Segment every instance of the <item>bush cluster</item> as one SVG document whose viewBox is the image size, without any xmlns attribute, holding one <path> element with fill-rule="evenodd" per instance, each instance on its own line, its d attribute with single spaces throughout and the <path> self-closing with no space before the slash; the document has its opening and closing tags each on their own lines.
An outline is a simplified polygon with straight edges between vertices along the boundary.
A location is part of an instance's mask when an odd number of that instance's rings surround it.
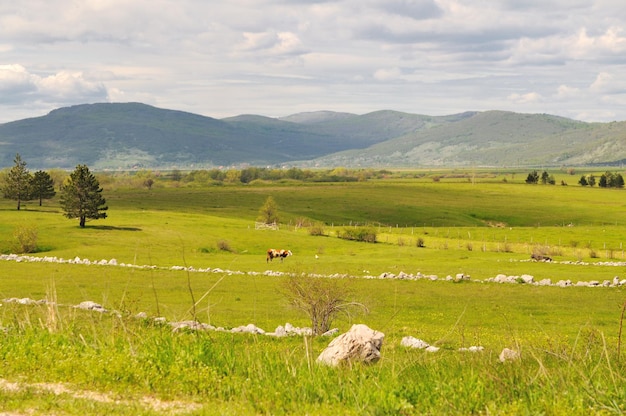
<svg viewBox="0 0 626 416">
<path fill-rule="evenodd" d="M 339 231 L 338 237 L 343 239 L 363 242 L 374 243 L 376 242 L 377 234 L 374 228 L 369 226 L 362 226 L 360 227 L 347 227 Z"/>
</svg>

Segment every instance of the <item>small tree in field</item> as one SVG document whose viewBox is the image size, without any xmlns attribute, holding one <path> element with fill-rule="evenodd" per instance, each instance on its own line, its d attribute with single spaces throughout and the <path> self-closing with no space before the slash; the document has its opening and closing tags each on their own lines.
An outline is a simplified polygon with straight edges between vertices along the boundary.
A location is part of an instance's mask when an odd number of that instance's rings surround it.
<svg viewBox="0 0 626 416">
<path fill-rule="evenodd" d="M 106 201 L 102 196 L 103 189 L 100 186 L 98 181 L 86 165 L 78 165 L 75 170 L 61 188 L 61 192 L 60 203 L 65 212 L 65 216 L 70 219 L 79 218 L 80 227 L 84 228 L 87 219 L 102 219 L 107 217 L 105 211 L 109 208 L 105 205 Z"/>
<path fill-rule="evenodd" d="M 300 275 L 295 275 L 288 278 L 284 283 L 284 293 L 290 305 L 306 313 L 311 320 L 311 326 L 314 335 L 320 335 L 331 329 L 332 321 L 341 313 L 349 314 L 350 310 L 358 306 L 368 311 L 362 304 L 347 300 L 353 294 L 345 281 L 334 279 L 312 277 Z"/>
<path fill-rule="evenodd" d="M 17 210 L 20 210 L 22 201 L 30 200 L 31 188 L 30 190 L 32 176 L 26 167 L 26 162 L 22 160 L 20 155 L 16 154 L 14 161 L 15 165 L 11 168 L 6 177 L 5 181 L 5 185 L 3 188 L 4 198 L 11 199 L 17 201 Z"/>
<path fill-rule="evenodd" d="M 17 225 L 14 230 L 13 235 L 15 239 L 15 246 L 14 248 L 17 253 L 34 253 L 37 249 L 37 242 L 38 232 L 36 226 L 32 225 Z"/>
<path fill-rule="evenodd" d="M 279 218 L 278 215 L 278 206 L 273 198 L 274 197 L 269 196 L 266 200 L 264 204 L 260 209 L 259 214 L 257 221 L 267 224 L 278 223 Z"/>
<path fill-rule="evenodd" d="M 40 170 L 35 173 L 32 178 L 31 183 L 31 197 L 34 199 L 39 199 L 39 206 L 42 206 L 42 199 L 51 199 L 56 195 L 56 191 L 54 189 L 54 182 L 50 175 L 46 172 Z"/>
</svg>

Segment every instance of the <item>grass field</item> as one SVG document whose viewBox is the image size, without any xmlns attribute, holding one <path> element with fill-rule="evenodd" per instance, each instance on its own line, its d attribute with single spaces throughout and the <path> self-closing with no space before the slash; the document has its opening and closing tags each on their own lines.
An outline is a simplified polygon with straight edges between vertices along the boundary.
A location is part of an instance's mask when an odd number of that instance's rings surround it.
<svg viewBox="0 0 626 416">
<path fill-rule="evenodd" d="M 495 177 L 472 183 L 466 180 L 389 179 L 345 184 L 261 183 L 246 186 L 156 187 L 151 190 L 106 186 L 109 218 L 78 228 L 78 221 L 64 218 L 56 200 L 44 202 L 43 208 L 29 202 L 19 213 L 11 200 L 0 201 L 0 253 L 15 252 L 15 227 L 34 227 L 37 231 L 37 257 L 117 260 L 118 264 L 158 266 L 153 268 L 5 261 L 1 262 L 0 299 L 23 298 L 55 300 L 54 305 L 22 305 L 4 301 L 0 309 L 1 337 L 0 410 L 12 414 L 164 414 L 606 414 L 626 412 L 623 355 L 618 351 L 621 307 L 626 299 L 623 287 L 556 287 L 482 282 L 497 275 L 532 275 L 536 280 L 600 281 L 625 278 L 623 246 L 626 238 L 625 191 L 571 186 L 534 186 L 517 183 L 509 177 L 508 184 Z M 300 327 L 310 325 L 307 317 L 290 307 L 281 291 L 286 277 L 269 275 L 268 270 L 293 274 L 339 275 L 369 312 L 339 317 L 333 324 L 345 332 L 353 323 L 363 323 L 386 334 L 380 363 L 329 370 L 313 362 L 330 340 L 321 337 L 276 339 L 260 335 L 207 332 L 172 333 L 171 327 L 133 317 L 139 312 L 173 321 L 192 319 L 227 328 L 253 323 L 269 332 L 288 322 Z M 255 218 L 268 195 L 279 203 L 281 230 L 255 230 Z M 375 245 L 337 238 L 344 227 L 372 226 L 378 234 Z M 442 348 L 435 354 L 399 346 L 403 336 L 414 336 Z M 440 276 L 438 281 L 361 278 L 399 272 Z M 79 311 L 71 306 L 90 299 L 120 314 Z M 271 247 L 292 249 L 294 256 L 267 264 L 264 252 Z M 497 357 L 504 346 L 522 351 L 521 361 L 501 364 Z M 553 257 L 553 263 L 528 261 L 535 250 Z M 324 236 L 311 236 L 307 224 L 323 224 Z M 461 272 L 472 278 L 457 284 L 444 278 Z M 459 347 L 484 346 L 482 354 L 459 353 Z M 173 265 L 213 271 L 171 270 Z"/>
</svg>

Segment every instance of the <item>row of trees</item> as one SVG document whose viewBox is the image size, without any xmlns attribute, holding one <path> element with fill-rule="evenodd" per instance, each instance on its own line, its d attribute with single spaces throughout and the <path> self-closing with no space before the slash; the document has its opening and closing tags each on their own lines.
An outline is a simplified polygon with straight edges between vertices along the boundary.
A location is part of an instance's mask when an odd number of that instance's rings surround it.
<svg viewBox="0 0 626 416">
<path fill-rule="evenodd" d="M 602 174 L 597 182 L 598 186 L 604 188 L 623 188 L 625 184 L 624 179 L 621 174 L 607 171 L 606 173 Z M 592 174 L 588 175 L 582 175 L 578 183 L 582 186 L 588 186 L 593 187 L 596 183 L 596 177 Z"/>
<path fill-rule="evenodd" d="M 536 170 L 530 173 L 529 173 L 525 181 L 526 183 L 531 184 L 537 184 L 541 180 L 541 184 L 546 184 L 555 185 L 556 181 L 553 175 L 549 175 L 547 171 L 543 171 L 540 176 Z"/>
<path fill-rule="evenodd" d="M 22 160 L 18 153 L 14 160 L 15 165 L 10 170 L 7 174 L 5 180 L 5 185 L 3 188 L 4 197 L 10 199 L 17 201 L 17 210 L 20 210 L 22 202 L 38 199 L 41 207 L 43 199 L 50 199 L 56 195 L 54 188 L 54 182 L 49 174 L 43 171 L 37 171 L 34 175 L 30 173 L 26 167 L 26 162 Z"/>
<path fill-rule="evenodd" d="M 108 208 L 98 181 L 86 165 L 78 165 L 60 187 L 60 203 L 66 217 L 72 219 L 78 218 L 80 227 L 84 229 L 87 219 L 102 219 L 107 217 L 106 211 Z M 28 170 L 25 162 L 18 153 L 14 160 L 14 165 L 5 176 L 2 191 L 5 198 L 17 201 L 17 210 L 20 210 L 22 202 L 39 198 L 39 206 L 43 205 L 41 200 L 53 198 L 56 194 L 54 187 L 54 181 L 48 173 L 43 171 L 38 171 L 33 175 Z"/>
<path fill-rule="evenodd" d="M 624 179 L 621 174 L 607 171 L 598 179 L 592 174 L 586 175 L 582 175 L 578 183 L 582 186 L 588 186 L 592 187 L 596 185 L 603 188 L 623 188 L 625 185 Z M 525 181 L 527 184 L 536 184 L 538 183 L 554 185 L 556 181 L 553 175 L 547 174 L 549 173 L 544 170 L 540 176 L 536 170 L 529 173 Z M 563 181 L 562 184 L 566 184 Z"/>
<path fill-rule="evenodd" d="M 372 178 L 380 178 L 392 172 L 384 170 L 362 169 L 349 169 L 342 167 L 335 168 L 330 170 L 304 170 L 299 168 L 293 167 L 289 169 L 265 168 L 261 167 L 250 167 L 239 170 L 234 169 L 224 170 L 220 169 L 200 170 L 195 170 L 184 174 L 178 170 L 174 170 L 169 176 L 172 181 L 193 182 L 207 182 L 212 181 L 216 182 L 237 183 L 242 183 L 246 184 L 258 180 L 274 181 L 279 180 L 294 180 L 316 182 L 346 182 L 365 181 Z"/>
</svg>

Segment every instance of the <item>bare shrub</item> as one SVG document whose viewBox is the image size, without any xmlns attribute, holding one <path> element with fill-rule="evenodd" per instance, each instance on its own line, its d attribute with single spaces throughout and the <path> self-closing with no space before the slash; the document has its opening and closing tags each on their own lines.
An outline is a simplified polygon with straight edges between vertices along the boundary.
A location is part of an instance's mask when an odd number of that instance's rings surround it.
<svg viewBox="0 0 626 416">
<path fill-rule="evenodd" d="M 550 256 L 561 256 L 563 255 L 563 251 L 561 247 L 559 246 L 551 246 L 549 250 Z"/>
<path fill-rule="evenodd" d="M 592 258 L 598 258 L 598 254 L 596 252 L 593 248 L 589 248 L 589 257 Z"/>
<path fill-rule="evenodd" d="M 216 244 L 218 249 L 222 251 L 233 252 L 233 250 L 230 244 L 227 240 L 218 240 Z"/>
<path fill-rule="evenodd" d="M 15 245 L 14 249 L 19 253 L 31 253 L 35 252 L 37 248 L 38 232 L 36 225 L 17 225 L 14 230 L 13 235 L 15 239 Z"/>
<path fill-rule="evenodd" d="M 423 248 L 425 247 L 425 243 L 423 238 L 419 237 L 416 242 L 416 246 L 419 248 Z"/>
<path fill-rule="evenodd" d="M 305 217 L 299 217 L 295 219 L 295 226 L 296 228 L 309 227 L 313 225 L 313 222 L 309 219 Z"/>
<path fill-rule="evenodd" d="M 466 245 L 467 250 L 469 251 L 473 251 L 473 244 L 470 242 L 469 241 Z"/>
<path fill-rule="evenodd" d="M 405 241 L 402 237 L 398 237 L 397 242 L 398 246 L 405 246 Z"/>
<path fill-rule="evenodd" d="M 551 250 L 549 246 L 547 246 L 536 244 L 538 245 L 533 246 L 532 252 L 532 256 L 541 258 L 542 257 L 549 257 L 551 254 Z"/>
<path fill-rule="evenodd" d="M 292 275 L 284 282 L 282 291 L 290 305 L 306 313 L 311 320 L 311 326 L 314 335 L 320 335 L 331 329 L 332 321 L 340 314 L 349 314 L 358 307 L 367 312 L 367 308 L 363 304 L 348 300 L 354 294 L 349 285 L 349 280 L 342 280 L 312 277 L 304 275 Z"/>
</svg>

